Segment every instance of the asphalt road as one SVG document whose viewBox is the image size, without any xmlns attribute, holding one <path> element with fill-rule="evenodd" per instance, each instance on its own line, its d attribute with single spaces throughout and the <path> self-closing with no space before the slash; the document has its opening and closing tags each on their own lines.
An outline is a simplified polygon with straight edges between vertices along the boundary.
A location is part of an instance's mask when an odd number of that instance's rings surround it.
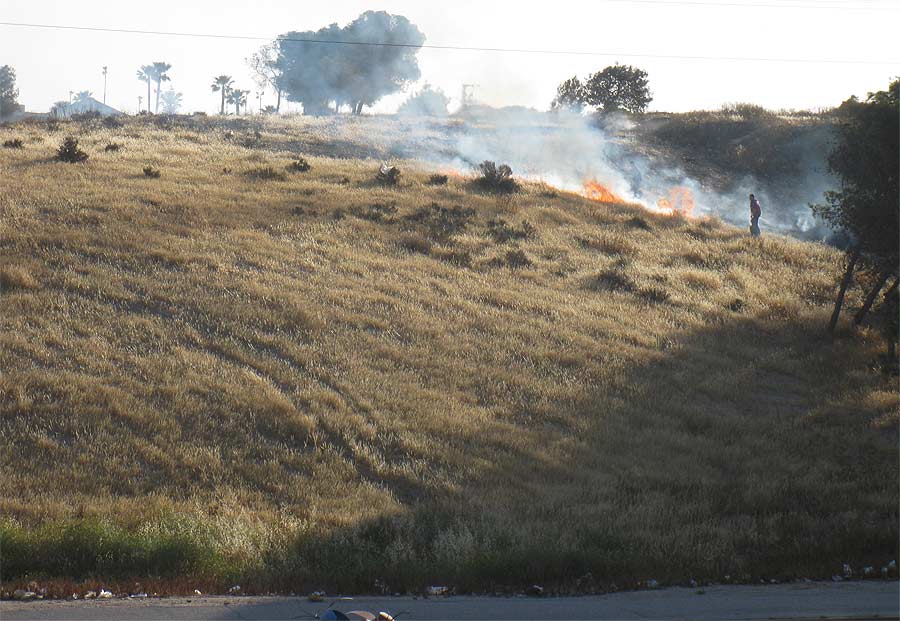
<svg viewBox="0 0 900 621">
<path fill-rule="evenodd" d="M 353 610 L 386 611 L 399 616 L 402 621 L 427 620 L 612 620 L 684 619 L 697 620 L 876 619 L 900 619 L 900 589 L 897 582 L 869 581 L 865 582 L 807 583 L 778 585 L 705 587 L 700 594 L 696 589 L 674 588 L 583 597 L 544 598 L 459 597 L 416 599 L 409 597 L 361 597 L 335 603 L 333 608 L 346 612 Z M 297 597 L 201 597 L 139 600 L 0 602 L 1 621 L 38 620 L 157 620 L 180 619 L 191 620 L 234 619 L 249 620 L 310 618 L 329 604 L 314 604 Z"/>
</svg>

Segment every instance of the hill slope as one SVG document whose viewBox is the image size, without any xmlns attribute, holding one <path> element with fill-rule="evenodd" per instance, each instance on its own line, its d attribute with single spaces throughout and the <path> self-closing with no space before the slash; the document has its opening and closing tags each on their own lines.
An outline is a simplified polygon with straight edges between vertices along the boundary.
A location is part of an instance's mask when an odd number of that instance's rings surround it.
<svg viewBox="0 0 900 621">
<path fill-rule="evenodd" d="M 56 134 L 36 125 L 0 128 L 0 139 L 23 136 L 25 149 L 0 149 L 0 413 L 3 576 L 198 574 L 215 581 L 240 577 L 267 588 L 371 589 L 376 577 L 397 591 L 439 581 L 466 588 L 558 582 L 590 589 L 647 579 L 830 575 L 840 564 L 887 561 L 897 544 L 897 392 L 870 368 L 878 342 L 867 334 L 830 343 L 822 337 L 841 260 L 834 249 L 773 236 L 757 240 L 723 223 L 654 216 L 634 206 L 601 204 L 535 184 L 510 197 L 481 193 L 464 177 L 429 186 L 429 172 L 405 161 L 399 187 L 375 184 L 376 160 L 309 157 L 311 172 L 283 172 L 293 157 L 328 145 L 361 144 L 403 127 L 384 122 L 282 120 L 259 126 L 260 136 L 224 134 L 224 126 L 160 128 L 136 119 L 114 129 L 68 123 Z M 91 159 L 75 166 L 51 160 L 54 149 L 66 134 L 78 135 Z M 140 172 L 148 164 L 162 171 L 157 180 Z"/>
</svg>

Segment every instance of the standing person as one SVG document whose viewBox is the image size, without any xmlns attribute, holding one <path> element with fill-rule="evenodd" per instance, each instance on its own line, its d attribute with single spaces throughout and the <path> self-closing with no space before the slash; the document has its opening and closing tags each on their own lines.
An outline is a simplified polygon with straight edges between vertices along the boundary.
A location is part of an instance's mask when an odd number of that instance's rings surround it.
<svg viewBox="0 0 900 621">
<path fill-rule="evenodd" d="M 750 231 L 752 236 L 756 237 L 760 237 L 759 219 L 761 215 L 761 206 L 754 194 L 749 194 L 750 204 L 750 212 L 751 216 L 750 221 Z"/>
</svg>

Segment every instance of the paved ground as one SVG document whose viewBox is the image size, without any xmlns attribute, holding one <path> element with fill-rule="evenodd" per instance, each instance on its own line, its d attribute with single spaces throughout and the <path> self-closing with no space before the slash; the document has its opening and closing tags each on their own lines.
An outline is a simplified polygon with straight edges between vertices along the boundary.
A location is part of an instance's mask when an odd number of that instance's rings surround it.
<svg viewBox="0 0 900 621">
<path fill-rule="evenodd" d="M 700 594 L 696 589 L 676 588 L 595 596 L 539 599 L 527 598 L 462 597 L 419 599 L 407 597 L 359 598 L 335 603 L 334 608 L 343 611 L 357 610 L 386 611 L 399 616 L 401 621 L 450 619 L 469 620 L 607 620 L 688 619 L 692 620 L 881 619 L 900 619 L 900 587 L 897 582 L 810 583 L 779 585 L 706 587 Z M 103 620 L 124 619 L 141 621 L 179 619 L 195 621 L 218 619 L 227 620 L 238 619 L 249 620 L 310 618 L 318 612 L 323 612 L 327 604 L 311 604 L 303 598 L 279 597 L 225 597 L 218 596 L 143 600 L 0 602 L 1 621 L 38 620 Z"/>
</svg>

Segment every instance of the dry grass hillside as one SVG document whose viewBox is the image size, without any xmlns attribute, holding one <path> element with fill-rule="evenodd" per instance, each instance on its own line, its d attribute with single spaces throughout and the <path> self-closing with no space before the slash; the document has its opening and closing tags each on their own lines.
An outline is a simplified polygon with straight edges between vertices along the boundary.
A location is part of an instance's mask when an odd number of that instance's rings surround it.
<svg viewBox="0 0 900 621">
<path fill-rule="evenodd" d="M 0 142 L 21 137 L 24 147 L 0 149 L 0 551 L 5 584 L 38 576 L 120 578 L 193 575 L 220 587 L 241 579 L 246 589 L 373 589 L 377 578 L 399 591 L 435 583 L 482 590 L 539 583 L 583 590 L 628 586 L 650 577 L 664 582 L 832 575 L 842 563 L 875 564 L 894 558 L 898 540 L 898 391 L 876 368 L 877 333 L 843 334 L 833 343 L 823 336 L 841 264 L 841 254 L 825 246 L 771 236 L 758 240 L 720 222 L 655 216 L 635 206 L 600 204 L 538 184 L 504 197 L 480 191 L 463 175 L 432 185 L 427 165 L 402 160 L 400 185 L 384 187 L 373 179 L 393 133 L 406 131 L 402 121 L 286 119 L 249 126 L 134 119 L 119 127 L 67 122 L 54 132 L 41 123 L 0 127 Z M 91 157 L 79 165 L 53 161 L 55 150 L 70 134 Z M 312 170 L 292 173 L 286 167 L 301 154 Z"/>
</svg>

